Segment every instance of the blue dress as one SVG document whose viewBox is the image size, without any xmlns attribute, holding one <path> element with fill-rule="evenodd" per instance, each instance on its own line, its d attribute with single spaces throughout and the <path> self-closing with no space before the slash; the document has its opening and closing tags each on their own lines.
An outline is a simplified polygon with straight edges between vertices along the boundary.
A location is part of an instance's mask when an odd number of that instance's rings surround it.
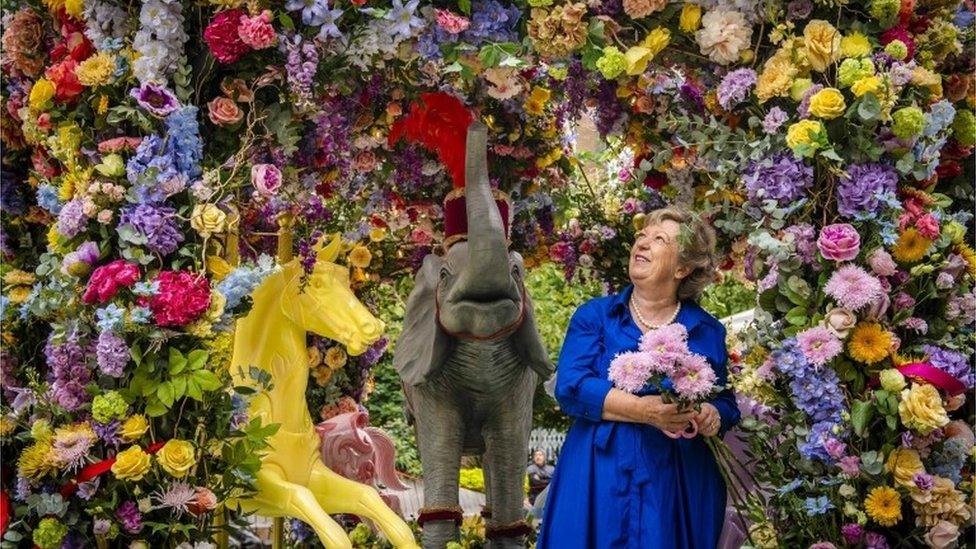
<svg viewBox="0 0 976 549">
<path fill-rule="evenodd" d="M 541 549 L 668 548 L 712 549 L 716 547 L 722 530 L 726 501 L 726 489 L 717 464 L 702 438 L 673 440 L 651 425 L 601 420 L 603 403 L 613 384 L 608 380 L 609 363 L 618 352 L 636 350 L 642 332 L 632 319 L 628 305 L 633 286 L 629 286 L 619 294 L 592 300 L 581 306 L 572 317 L 559 359 L 555 393 L 562 410 L 575 419 L 563 445 L 549 490 L 537 547 Z M 705 356 L 716 372 L 719 385 L 727 382 L 725 327 L 694 302 L 685 301 L 675 321 L 687 328 L 689 349 Z M 732 390 L 725 390 L 710 401 L 720 413 L 722 434 L 739 421 L 739 413 Z M 647 389 L 640 394 L 654 394 L 657 389 Z"/>
</svg>

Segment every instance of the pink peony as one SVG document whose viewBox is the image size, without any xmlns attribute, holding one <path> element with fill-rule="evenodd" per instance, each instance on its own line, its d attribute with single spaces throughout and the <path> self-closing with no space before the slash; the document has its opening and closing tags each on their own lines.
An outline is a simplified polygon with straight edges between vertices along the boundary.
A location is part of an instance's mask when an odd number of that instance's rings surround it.
<svg viewBox="0 0 976 549">
<path fill-rule="evenodd" d="M 825 259 L 836 261 L 851 261 L 857 256 L 860 249 L 860 239 L 859 235 L 852 225 L 845 223 L 828 225 L 822 228 L 816 245 Z"/>
<path fill-rule="evenodd" d="M 282 183 L 282 175 L 280 170 L 273 164 L 254 164 L 251 170 L 251 183 L 257 193 L 267 196 L 275 195 L 278 191 Z"/>
<path fill-rule="evenodd" d="M 822 326 L 817 326 L 799 333 L 796 337 L 801 350 L 808 362 L 817 366 L 823 366 L 842 352 L 842 342 L 829 330 Z"/>
<path fill-rule="evenodd" d="M 155 280 L 159 285 L 158 293 L 149 298 L 143 298 L 141 304 L 150 308 L 159 326 L 183 326 L 199 318 L 210 307 L 210 289 L 208 279 L 204 276 L 185 271 L 163 271 L 158 274 Z"/>
<path fill-rule="evenodd" d="M 264 49 L 270 47 L 276 43 L 276 33 L 271 23 L 272 19 L 272 15 L 269 10 L 265 10 L 260 14 L 253 17 L 249 17 L 245 15 L 241 16 L 238 28 L 238 33 L 240 38 L 243 43 L 256 50 Z"/>
<path fill-rule="evenodd" d="M 928 213 L 918 218 L 915 222 L 915 226 L 921 235 L 926 238 L 932 240 L 938 240 L 940 233 L 939 221 L 930 213 Z"/>
<path fill-rule="evenodd" d="M 716 374 L 703 356 L 695 353 L 689 353 L 681 356 L 678 360 L 675 371 L 671 378 L 675 391 L 681 399 L 689 401 L 702 401 L 715 390 Z"/>
<path fill-rule="evenodd" d="M 882 248 L 876 248 L 868 257 L 868 262 L 871 267 L 873 272 L 877 275 L 887 277 L 895 274 L 897 267 L 891 255 Z"/>
<path fill-rule="evenodd" d="M 113 298 L 121 287 L 131 287 L 141 276 L 139 267 L 135 264 L 120 259 L 97 268 L 92 274 L 89 280 L 88 285 L 82 297 L 82 301 L 87 304 L 105 303 Z"/>
<path fill-rule="evenodd" d="M 251 49 L 241 38 L 238 32 L 238 26 L 245 13 L 239 9 L 232 9 L 217 13 L 204 31 L 203 36 L 215 58 L 222 63 L 232 63 L 236 61 Z"/>
<path fill-rule="evenodd" d="M 460 33 L 468 29 L 470 25 L 470 21 L 467 17 L 460 16 L 448 10 L 442 9 L 435 9 L 437 25 L 447 33 L 455 35 Z"/>
<path fill-rule="evenodd" d="M 858 266 L 854 265 L 844 265 L 832 274 L 824 288 L 825 293 L 836 301 L 839 305 L 852 311 L 856 311 L 875 301 L 883 290 L 879 280 Z"/>
<path fill-rule="evenodd" d="M 637 352 L 625 352 L 617 355 L 611 362 L 608 373 L 609 380 L 619 389 L 632 393 L 638 392 L 647 382 L 651 375 L 651 360 L 647 353 Z"/>
</svg>

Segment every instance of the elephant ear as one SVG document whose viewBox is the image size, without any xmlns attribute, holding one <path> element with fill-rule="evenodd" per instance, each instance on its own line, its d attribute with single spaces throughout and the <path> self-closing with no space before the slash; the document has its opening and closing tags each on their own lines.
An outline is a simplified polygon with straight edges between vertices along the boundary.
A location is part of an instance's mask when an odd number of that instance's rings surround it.
<svg viewBox="0 0 976 549">
<path fill-rule="evenodd" d="M 417 385 L 423 383 L 428 375 L 440 367 L 448 354 L 451 341 L 443 332 L 438 325 L 435 299 L 438 280 L 443 259 L 433 254 L 425 257 L 422 267 L 415 278 L 415 285 L 407 301 L 403 327 L 395 348 L 393 364 L 405 385 Z"/>
<path fill-rule="evenodd" d="M 511 336 L 516 350 L 524 362 L 537 373 L 542 381 L 546 380 L 554 373 L 555 368 L 550 358 L 537 328 L 534 313 L 534 305 L 527 292 L 524 296 L 525 302 L 525 310 L 523 322 L 519 329 Z M 512 252 L 513 256 L 522 280 L 524 280 L 524 268 L 521 256 L 516 252 Z"/>
</svg>

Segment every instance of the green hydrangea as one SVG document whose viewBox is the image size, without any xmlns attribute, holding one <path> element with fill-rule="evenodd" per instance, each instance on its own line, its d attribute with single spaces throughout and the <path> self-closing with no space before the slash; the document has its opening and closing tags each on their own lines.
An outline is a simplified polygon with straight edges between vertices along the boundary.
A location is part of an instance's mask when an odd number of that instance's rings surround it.
<svg viewBox="0 0 976 549">
<path fill-rule="evenodd" d="M 100 423 L 108 423 L 116 419 L 120 419 L 126 416 L 128 404 L 121 395 L 121 394 L 115 391 L 109 391 L 94 398 L 92 404 L 92 415 L 94 419 Z"/>
<path fill-rule="evenodd" d="M 884 51 L 893 58 L 897 60 L 904 60 L 908 54 L 908 49 L 905 43 L 900 40 L 894 40 L 886 45 Z"/>
<path fill-rule="evenodd" d="M 901 4 L 900 0 L 871 0 L 869 8 L 869 12 L 872 17 L 877 20 L 886 28 L 893 25 L 900 10 Z"/>
<path fill-rule="evenodd" d="M 35 545 L 43 549 L 54 549 L 60 546 L 68 531 L 67 526 L 55 518 L 48 517 L 41 520 L 38 526 L 33 532 L 32 539 Z"/>
<path fill-rule="evenodd" d="M 614 79 L 626 70 L 626 60 L 624 54 L 617 47 L 611 46 L 603 49 L 603 54 L 596 62 L 596 66 L 606 80 Z"/>
<path fill-rule="evenodd" d="M 893 121 L 892 126 L 892 131 L 898 138 L 905 139 L 910 139 L 921 134 L 925 124 L 925 118 L 924 114 L 920 108 L 912 106 L 899 109 L 892 114 Z"/>
<path fill-rule="evenodd" d="M 952 125 L 953 135 L 958 142 L 964 147 L 968 147 L 976 145 L 976 116 L 972 110 L 964 109 L 960 109 L 956 114 Z"/>
<path fill-rule="evenodd" d="M 867 58 L 856 59 L 854 58 L 848 58 L 843 61 L 838 70 L 838 84 L 842 87 L 849 87 L 854 83 L 863 78 L 875 75 L 875 67 L 871 59 Z"/>
<path fill-rule="evenodd" d="M 32 424 L 30 432 L 32 438 L 36 441 L 48 440 L 53 434 L 53 430 L 49 422 L 45 419 L 38 419 Z"/>
<path fill-rule="evenodd" d="M 563 66 L 551 66 L 548 70 L 549 76 L 558 81 L 562 81 L 566 79 L 568 75 L 568 71 L 567 67 Z"/>
<path fill-rule="evenodd" d="M 553 0 L 528 0 L 529 7 L 547 7 L 553 4 Z"/>
</svg>

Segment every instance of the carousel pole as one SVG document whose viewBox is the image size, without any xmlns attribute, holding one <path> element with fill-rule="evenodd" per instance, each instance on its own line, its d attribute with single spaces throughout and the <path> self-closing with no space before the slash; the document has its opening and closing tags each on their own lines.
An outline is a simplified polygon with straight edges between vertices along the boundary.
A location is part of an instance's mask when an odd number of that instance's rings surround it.
<svg viewBox="0 0 976 549">
<path fill-rule="evenodd" d="M 284 263 L 293 259 L 293 244 L 292 231 L 295 220 L 293 213 L 287 211 L 282 213 L 278 217 L 278 222 L 279 226 L 277 248 L 277 258 L 279 263 Z M 282 517 L 274 517 L 272 524 L 272 549 L 284 549 L 284 522 Z"/>
</svg>

